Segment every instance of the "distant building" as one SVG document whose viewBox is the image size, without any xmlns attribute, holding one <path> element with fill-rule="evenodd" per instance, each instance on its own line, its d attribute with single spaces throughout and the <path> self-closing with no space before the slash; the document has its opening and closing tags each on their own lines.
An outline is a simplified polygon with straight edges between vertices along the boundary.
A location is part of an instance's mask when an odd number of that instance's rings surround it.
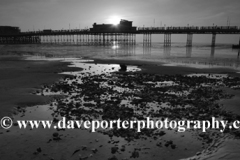
<svg viewBox="0 0 240 160">
<path fill-rule="evenodd" d="M 133 27 L 132 25 L 132 21 L 129 21 L 121 19 L 120 23 L 118 25 L 108 24 L 98 24 L 94 23 L 93 26 L 93 28 L 90 28 L 90 31 L 95 32 L 132 32 L 136 31 L 136 27 Z"/>
<path fill-rule="evenodd" d="M 20 33 L 20 31 L 19 27 L 7 26 L 0 26 L 0 34 L 3 35 L 7 35 L 16 34 Z"/>
</svg>

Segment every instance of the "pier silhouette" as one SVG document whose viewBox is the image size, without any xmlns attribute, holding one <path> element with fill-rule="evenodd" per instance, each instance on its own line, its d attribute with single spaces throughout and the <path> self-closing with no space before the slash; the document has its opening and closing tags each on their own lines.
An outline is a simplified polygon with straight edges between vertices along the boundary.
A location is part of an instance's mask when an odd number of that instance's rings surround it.
<svg viewBox="0 0 240 160">
<path fill-rule="evenodd" d="M 118 25 L 108 24 L 98 24 L 94 23 L 92 28 L 87 29 L 57 30 L 46 29 L 41 31 L 36 31 L 20 32 L 20 29 L 17 27 L 4 26 L 0 26 L 0 44 L 27 44 L 31 43 L 36 44 L 46 43 L 55 44 L 65 44 L 88 45 L 108 45 L 115 44 L 136 45 L 136 35 L 143 34 L 143 45 L 151 46 L 152 42 L 152 34 L 164 34 L 164 46 L 171 46 L 171 34 L 187 34 L 186 46 L 191 47 L 193 40 L 193 34 L 211 34 L 212 36 L 211 46 L 214 47 L 216 42 L 217 34 L 240 34 L 240 28 L 237 26 L 199 26 L 167 27 L 136 27 L 132 26 L 132 21 L 125 20 L 121 20 Z"/>
</svg>

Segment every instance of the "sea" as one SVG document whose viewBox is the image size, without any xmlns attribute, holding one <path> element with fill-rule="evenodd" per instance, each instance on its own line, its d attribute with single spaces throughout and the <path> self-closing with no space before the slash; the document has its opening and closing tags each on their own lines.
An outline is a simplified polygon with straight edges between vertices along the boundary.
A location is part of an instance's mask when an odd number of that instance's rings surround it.
<svg viewBox="0 0 240 160">
<path fill-rule="evenodd" d="M 198 68 L 227 68 L 234 69 L 240 71 L 240 62 L 239 58 L 240 50 L 238 49 L 232 49 L 232 45 L 228 44 L 218 44 L 214 47 L 212 47 L 208 44 L 200 43 L 195 43 L 190 47 L 186 47 L 186 43 L 172 43 L 171 46 L 166 46 L 162 43 L 153 42 L 151 45 L 145 44 L 139 42 L 134 45 L 115 44 L 102 46 L 96 45 L 63 44 L 30 44 L 0 45 L 0 56 L 8 56 L 31 57 L 42 59 L 67 58 L 99 59 L 115 59 L 132 60 L 136 60 L 158 62 L 164 65 L 173 65 L 186 66 Z"/>
</svg>

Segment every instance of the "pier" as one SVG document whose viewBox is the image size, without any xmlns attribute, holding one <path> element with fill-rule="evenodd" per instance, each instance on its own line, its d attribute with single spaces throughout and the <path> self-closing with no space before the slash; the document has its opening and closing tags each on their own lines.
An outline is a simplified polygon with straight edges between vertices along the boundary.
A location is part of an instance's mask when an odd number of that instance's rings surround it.
<svg viewBox="0 0 240 160">
<path fill-rule="evenodd" d="M 122 20 L 118 25 L 108 24 L 98 24 L 94 23 L 93 28 L 87 29 L 58 30 L 53 30 L 49 29 L 40 31 L 21 32 L 16 27 L 14 33 L 12 27 L 10 32 L 7 32 L 0 27 L 0 44 L 58 44 L 64 44 L 87 45 L 110 45 L 115 44 L 132 45 L 136 45 L 136 35 L 143 35 L 143 42 L 142 40 L 144 46 L 151 46 L 153 34 L 164 34 L 164 46 L 171 46 L 171 35 L 176 34 L 187 34 L 186 46 L 191 48 L 194 38 L 194 34 L 211 34 L 212 36 L 211 46 L 214 47 L 216 43 L 217 34 L 240 34 L 240 27 L 236 26 L 204 26 L 198 27 L 194 26 L 176 27 L 132 27 L 132 21 Z"/>
</svg>

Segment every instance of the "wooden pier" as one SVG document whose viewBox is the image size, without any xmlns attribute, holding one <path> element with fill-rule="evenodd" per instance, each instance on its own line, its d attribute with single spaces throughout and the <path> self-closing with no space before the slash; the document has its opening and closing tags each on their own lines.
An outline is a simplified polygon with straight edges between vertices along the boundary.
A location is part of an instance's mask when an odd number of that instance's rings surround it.
<svg viewBox="0 0 240 160">
<path fill-rule="evenodd" d="M 215 46 L 217 34 L 240 34 L 240 28 L 236 26 L 213 26 L 191 27 L 132 27 L 129 20 L 123 22 L 129 24 L 129 28 L 122 29 L 118 29 L 118 26 L 115 26 L 107 25 L 103 25 L 109 27 L 104 29 L 97 29 L 102 27 L 94 23 L 93 28 L 88 29 L 60 30 L 51 30 L 51 29 L 39 31 L 13 33 L 3 34 L 0 33 L 0 44 L 46 44 L 44 43 L 53 44 L 64 44 L 87 45 L 110 45 L 114 44 L 135 45 L 136 43 L 136 35 L 143 35 L 143 46 L 151 46 L 153 34 L 164 34 L 164 46 L 171 46 L 171 35 L 176 34 L 187 34 L 186 46 L 191 47 L 192 45 L 194 34 L 211 34 L 212 36 L 211 46 Z"/>
</svg>

